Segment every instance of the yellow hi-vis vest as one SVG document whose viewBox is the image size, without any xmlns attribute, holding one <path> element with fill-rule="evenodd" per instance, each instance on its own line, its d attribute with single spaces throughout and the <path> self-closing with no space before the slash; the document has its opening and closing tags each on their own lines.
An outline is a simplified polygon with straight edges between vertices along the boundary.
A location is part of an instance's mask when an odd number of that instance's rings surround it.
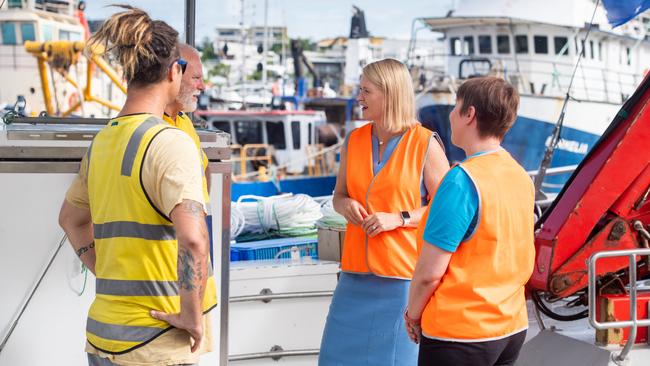
<svg viewBox="0 0 650 366">
<path fill-rule="evenodd" d="M 114 354 L 125 353 L 145 344 L 171 328 L 168 323 L 150 317 L 150 310 L 157 310 L 169 313 L 180 313 L 179 286 L 177 280 L 177 264 L 178 246 L 174 228 L 169 218 L 154 206 L 143 187 L 141 178 L 143 162 L 149 146 L 154 137 L 164 129 L 171 128 L 160 119 L 150 114 L 139 114 L 113 119 L 95 138 L 88 153 L 88 189 L 91 214 L 93 222 L 96 256 L 96 297 L 89 311 L 86 332 L 89 343 L 99 350 Z M 216 288 L 210 265 L 203 304 L 204 313 L 216 306 Z"/>
</svg>

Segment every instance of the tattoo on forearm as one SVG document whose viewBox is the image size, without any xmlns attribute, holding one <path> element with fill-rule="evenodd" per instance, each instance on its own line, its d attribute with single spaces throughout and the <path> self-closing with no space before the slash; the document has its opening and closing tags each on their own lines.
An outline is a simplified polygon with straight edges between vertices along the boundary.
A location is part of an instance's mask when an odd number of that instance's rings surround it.
<svg viewBox="0 0 650 366">
<path fill-rule="evenodd" d="M 78 257 L 81 257 L 82 255 L 95 247 L 95 245 L 94 241 L 88 245 L 80 248 L 76 250 L 76 253 Z"/>
<path fill-rule="evenodd" d="M 193 254 L 188 250 L 183 248 L 179 248 L 178 261 L 178 270 L 179 284 L 180 288 L 186 290 L 191 291 L 196 289 L 195 280 L 196 275 L 195 262 Z"/>
<path fill-rule="evenodd" d="M 183 200 L 181 204 L 181 206 L 185 212 L 187 212 L 197 217 L 204 217 L 204 215 L 203 206 L 199 203 L 195 201 L 189 200 Z"/>
</svg>

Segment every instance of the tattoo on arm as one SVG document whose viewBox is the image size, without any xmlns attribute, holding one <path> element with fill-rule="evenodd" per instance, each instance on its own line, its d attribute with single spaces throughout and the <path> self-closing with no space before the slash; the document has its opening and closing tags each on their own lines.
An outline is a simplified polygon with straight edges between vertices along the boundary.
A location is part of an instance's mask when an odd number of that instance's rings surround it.
<svg viewBox="0 0 650 366">
<path fill-rule="evenodd" d="M 194 281 L 197 274 L 195 267 L 195 262 L 193 254 L 188 250 L 183 248 L 179 248 L 178 261 L 178 272 L 179 282 L 180 288 L 186 290 L 191 291 L 197 289 Z M 200 272 L 198 274 L 200 277 Z"/>
<path fill-rule="evenodd" d="M 195 201 L 191 200 L 183 200 L 181 204 L 182 209 L 186 212 L 191 214 L 196 217 L 200 217 L 203 218 L 204 216 L 203 206 L 199 203 Z"/>
<path fill-rule="evenodd" d="M 89 245 L 82 247 L 77 250 L 76 251 L 77 256 L 80 257 L 85 253 L 94 248 L 95 246 L 95 245 L 94 241 L 89 244 Z"/>
</svg>

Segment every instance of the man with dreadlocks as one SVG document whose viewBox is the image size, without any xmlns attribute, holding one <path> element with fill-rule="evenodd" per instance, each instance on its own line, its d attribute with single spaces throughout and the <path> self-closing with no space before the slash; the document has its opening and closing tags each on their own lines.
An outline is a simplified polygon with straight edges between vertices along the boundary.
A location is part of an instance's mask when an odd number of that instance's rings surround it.
<svg viewBox="0 0 650 366">
<path fill-rule="evenodd" d="M 142 10 L 122 5 L 126 10 L 112 15 L 88 41 L 88 52 L 112 52 L 123 68 L 128 85 L 127 99 L 122 109 L 95 138 L 82 162 L 79 174 L 69 189 L 61 209 L 59 220 L 78 256 L 96 276 L 96 297 L 89 311 L 86 330 L 89 365 L 176 365 L 197 363 L 199 355 L 211 350 L 211 330 L 207 313 L 216 306 L 216 290 L 210 264 L 208 232 L 205 221 L 206 208 L 203 193 L 205 189 L 200 156 L 190 136 L 162 121 L 164 108 L 176 99 L 187 63 L 180 55 L 176 31 L 162 21 L 153 20 Z"/>
</svg>

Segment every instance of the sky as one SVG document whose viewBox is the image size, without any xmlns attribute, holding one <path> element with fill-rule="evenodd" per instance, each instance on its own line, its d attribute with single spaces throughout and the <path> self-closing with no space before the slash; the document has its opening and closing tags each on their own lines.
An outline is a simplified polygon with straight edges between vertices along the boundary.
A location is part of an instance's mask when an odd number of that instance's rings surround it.
<svg viewBox="0 0 650 366">
<path fill-rule="evenodd" d="M 290 38 L 310 38 L 314 40 L 339 36 L 348 36 L 353 4 L 365 11 L 366 24 L 371 35 L 400 39 L 409 39 L 413 18 L 420 17 L 444 16 L 454 4 L 454 0 L 268 0 L 268 25 L 287 25 Z M 147 11 L 155 19 L 164 20 L 182 33 L 184 21 L 184 0 L 87 0 L 87 18 L 91 20 L 104 19 L 118 10 L 105 6 L 116 3 L 137 6 Z M 219 26 L 238 26 L 241 18 L 241 0 L 196 0 L 197 16 L 196 38 L 198 43 L 206 36 L 211 38 L 215 37 L 215 28 Z M 264 0 L 244 0 L 244 22 L 246 26 L 255 25 L 264 26 Z M 425 30 L 418 32 L 418 39 L 434 37 L 431 32 Z"/>
</svg>

